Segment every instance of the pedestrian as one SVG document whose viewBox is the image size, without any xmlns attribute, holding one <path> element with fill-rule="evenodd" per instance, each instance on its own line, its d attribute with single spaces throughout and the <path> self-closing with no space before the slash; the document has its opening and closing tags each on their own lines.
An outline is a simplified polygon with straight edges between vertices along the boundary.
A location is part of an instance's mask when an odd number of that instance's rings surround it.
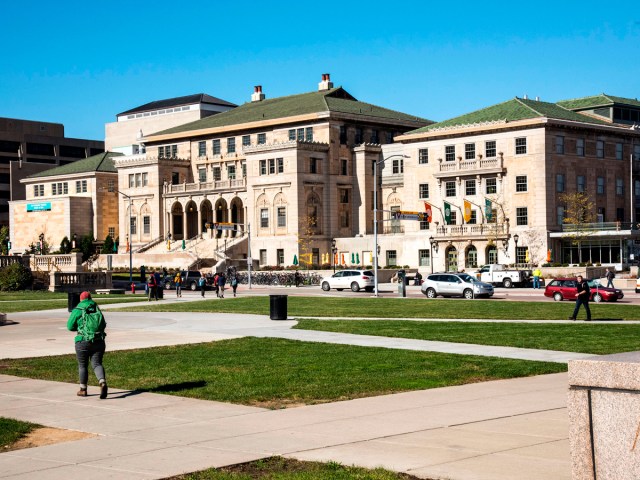
<svg viewBox="0 0 640 480">
<path fill-rule="evenodd" d="M 540 283 L 541 271 L 537 266 L 536 268 L 533 272 L 533 288 L 535 289 L 539 289 L 540 287 Z"/>
<path fill-rule="evenodd" d="M 201 291 L 201 295 L 204 299 L 205 296 L 206 280 L 204 272 L 198 281 L 198 286 L 199 286 Z"/>
<path fill-rule="evenodd" d="M 216 272 L 213 277 L 213 281 L 212 279 L 213 284 L 213 288 L 216 294 L 216 297 L 220 298 L 219 297 L 219 293 L 218 276 L 219 276 L 217 272 Z"/>
<path fill-rule="evenodd" d="M 181 274 L 178 270 L 174 278 L 174 282 L 176 289 L 176 294 L 177 298 L 182 296 L 181 291 L 182 293 L 182 281 Z"/>
<path fill-rule="evenodd" d="M 150 302 L 153 297 L 156 301 L 157 299 L 157 283 L 155 275 L 154 275 L 152 271 L 149 276 L 147 284 L 148 288 L 148 302 L 149 300 Z"/>
<path fill-rule="evenodd" d="M 606 275 L 607 281 L 607 288 L 615 288 L 613 282 L 613 280 L 615 277 L 614 269 L 613 268 L 609 268 L 607 271 Z"/>
<path fill-rule="evenodd" d="M 224 294 L 226 282 L 226 277 L 224 273 L 225 272 L 221 272 L 218 277 L 218 284 L 220 291 L 220 298 L 224 298 Z"/>
<path fill-rule="evenodd" d="M 419 271 L 417 272 L 416 273 L 414 279 L 414 285 L 417 286 L 421 285 L 422 283 L 422 276 Z"/>
<path fill-rule="evenodd" d="M 234 275 L 231 280 L 231 285 L 233 292 L 233 296 L 236 297 L 237 289 L 238 285 L 238 281 L 237 276 Z"/>
<path fill-rule="evenodd" d="M 67 323 L 68 331 L 76 331 L 75 342 L 75 348 L 78 367 L 80 388 L 76 396 L 87 397 L 88 371 L 88 365 L 90 361 L 100 387 L 100 399 L 106 399 L 108 391 L 105 372 L 102 362 L 105 350 L 106 322 L 101 311 L 95 302 L 91 299 L 91 295 L 87 290 L 80 294 L 80 303 L 72 310 Z"/>
<path fill-rule="evenodd" d="M 295 287 L 299 287 L 300 281 L 300 275 L 298 271 L 296 270 L 294 274 Z"/>
<path fill-rule="evenodd" d="M 578 315 L 580 306 L 583 305 L 586 311 L 587 317 L 587 321 L 591 321 L 591 314 L 589 306 L 590 292 L 590 288 L 587 281 L 585 281 L 581 275 L 578 275 L 576 280 L 577 294 L 575 306 L 573 313 L 571 317 L 568 318 L 571 320 L 576 320 Z"/>
</svg>

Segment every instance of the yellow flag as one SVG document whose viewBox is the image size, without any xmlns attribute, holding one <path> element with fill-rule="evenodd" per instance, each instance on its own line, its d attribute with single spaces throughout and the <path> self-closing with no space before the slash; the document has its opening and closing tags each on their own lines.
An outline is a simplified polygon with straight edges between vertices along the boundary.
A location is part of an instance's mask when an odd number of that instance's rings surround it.
<svg viewBox="0 0 640 480">
<path fill-rule="evenodd" d="M 465 223 L 469 222 L 471 218 L 471 203 L 465 199 L 463 202 L 464 208 L 464 215 L 463 215 Z"/>
</svg>

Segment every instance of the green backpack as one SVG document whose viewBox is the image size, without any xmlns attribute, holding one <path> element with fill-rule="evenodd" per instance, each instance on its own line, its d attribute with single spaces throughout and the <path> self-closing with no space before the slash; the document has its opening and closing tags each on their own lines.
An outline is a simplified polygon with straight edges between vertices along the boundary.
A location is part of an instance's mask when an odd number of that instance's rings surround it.
<svg viewBox="0 0 640 480">
<path fill-rule="evenodd" d="M 104 332 L 106 325 L 103 314 L 97 305 L 95 305 L 95 311 L 92 304 L 88 308 L 75 307 L 82 311 L 82 316 L 78 321 L 78 326 L 77 333 L 82 337 L 84 341 L 92 341 L 97 337 L 103 340 L 106 335 Z"/>
</svg>

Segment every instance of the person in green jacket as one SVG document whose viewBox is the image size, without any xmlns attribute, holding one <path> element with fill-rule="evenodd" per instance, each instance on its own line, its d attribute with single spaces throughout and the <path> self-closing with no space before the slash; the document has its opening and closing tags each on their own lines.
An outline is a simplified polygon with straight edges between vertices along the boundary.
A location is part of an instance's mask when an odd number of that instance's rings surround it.
<svg viewBox="0 0 640 480">
<path fill-rule="evenodd" d="M 92 300 L 89 291 L 81 292 L 80 302 L 72 311 L 67 323 L 68 330 L 77 332 L 75 339 L 75 348 L 78 365 L 80 388 L 76 395 L 87 397 L 88 369 L 89 359 L 100 386 L 100 399 L 106 399 L 108 391 L 105 372 L 102 362 L 105 351 L 106 323 L 103 315 L 96 303 Z"/>
</svg>

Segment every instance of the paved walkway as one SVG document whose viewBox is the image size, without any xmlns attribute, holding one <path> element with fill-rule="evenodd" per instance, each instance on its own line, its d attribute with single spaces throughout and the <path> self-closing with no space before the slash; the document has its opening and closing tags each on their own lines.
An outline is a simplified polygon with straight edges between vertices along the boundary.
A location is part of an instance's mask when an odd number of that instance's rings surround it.
<svg viewBox="0 0 640 480">
<path fill-rule="evenodd" d="M 52 426 L 94 433 L 98 436 L 78 441 L 0 454 L 0 478 L 66 479 L 83 477 L 129 479 L 161 478 L 175 474 L 248 461 L 272 455 L 282 455 L 304 460 L 334 461 L 370 467 L 380 466 L 426 478 L 446 478 L 455 480 L 570 479 L 566 401 L 567 384 L 566 373 L 420 391 L 275 411 L 164 395 L 112 390 L 107 400 L 98 400 L 97 391 L 87 398 L 75 398 L 76 385 L 18 378 L 0 375 L 0 409 L 2 415 Z M 545 360 L 562 362 L 585 355 L 531 350 L 292 330 L 293 321 L 271 321 L 266 316 L 218 314 L 109 312 L 108 345 L 110 350 L 208 341 L 246 336 L 289 338 L 299 340 Z M 65 327 L 67 311 L 55 311 L 9 314 L 9 321 L 16 322 L 0 327 L 0 357 L 7 358 L 70 353 L 71 338 Z"/>
</svg>

